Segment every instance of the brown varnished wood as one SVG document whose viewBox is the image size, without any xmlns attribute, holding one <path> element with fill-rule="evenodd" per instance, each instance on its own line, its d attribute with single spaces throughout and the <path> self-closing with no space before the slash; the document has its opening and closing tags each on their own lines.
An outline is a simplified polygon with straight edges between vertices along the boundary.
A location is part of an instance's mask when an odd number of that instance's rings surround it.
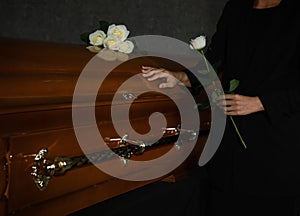
<svg viewBox="0 0 300 216">
<path fill-rule="evenodd" d="M 0 166 L 0 206 L 3 214 L 28 215 L 39 215 L 42 211 L 43 215 L 64 215 L 113 197 L 158 180 L 163 179 L 171 175 L 175 179 L 185 173 L 196 164 L 207 137 L 207 133 L 210 127 L 210 110 L 200 113 L 200 128 L 202 132 L 194 149 L 187 160 L 172 172 L 159 178 L 147 181 L 135 182 L 127 181 L 115 178 L 101 171 L 93 165 L 89 165 L 69 171 L 63 176 L 54 177 L 44 191 L 39 191 L 35 185 L 30 174 L 35 154 L 42 148 L 48 148 L 52 156 L 64 156 L 69 157 L 78 156 L 83 154 L 75 135 L 72 120 L 72 99 L 76 83 L 82 71 L 95 54 L 88 52 L 84 46 L 4 38 L 0 38 L 0 104 Z M 166 59 L 151 57 L 140 57 L 121 64 L 110 72 L 99 89 L 95 104 L 95 114 L 98 127 L 102 137 L 119 137 L 112 124 L 111 113 L 112 98 L 115 97 L 116 106 L 122 111 L 127 105 L 131 103 L 129 116 L 133 129 L 142 134 L 147 133 L 150 129 L 147 118 L 154 112 L 163 113 L 167 120 L 167 127 L 176 127 L 180 122 L 180 114 L 175 104 L 169 97 L 156 92 L 159 81 L 149 82 L 141 76 L 140 67 L 144 65 L 159 67 L 167 67 L 174 70 L 182 70 L 182 66 Z M 147 88 L 151 91 L 139 96 L 135 101 L 126 101 L 120 92 L 116 92 L 121 84 L 133 75 L 137 75 L 135 81 L 127 87 L 126 91 L 138 94 L 140 90 Z M 174 144 L 170 144 L 150 150 L 138 156 L 134 156 L 131 160 L 149 160 L 159 157 L 169 151 Z M 166 94 L 175 96 L 184 103 L 183 90 L 180 86 L 166 90 Z M 93 103 L 84 100 L 77 105 L 83 111 Z M 87 97 L 92 93 L 88 87 L 94 77 L 89 77 L 84 83 L 87 87 Z M 197 101 L 207 100 L 204 91 L 197 96 Z M 90 153 L 103 150 L 103 147 L 96 146 L 89 149 Z M 103 73 L 106 69 L 106 63 L 99 64 L 99 73 Z M 118 120 L 121 125 L 127 115 L 119 115 Z M 87 121 L 82 126 L 89 128 L 92 122 Z M 111 163 L 111 167 L 117 162 L 113 160 L 102 163 Z"/>
<path fill-rule="evenodd" d="M 89 187 L 66 195 L 58 197 L 54 200 L 50 200 L 46 202 L 40 203 L 34 206 L 34 208 L 26 208 L 21 211 L 16 212 L 16 215 L 21 216 L 25 216 L 32 215 L 36 216 L 41 215 L 41 211 L 45 216 L 62 215 L 67 215 L 74 212 L 74 204 L 78 204 L 77 209 L 78 209 L 90 206 L 90 205 L 99 203 L 99 201 L 107 199 L 130 191 L 146 185 L 158 180 L 160 179 L 155 179 L 145 182 L 141 182 L 123 181 L 116 179 L 112 179 L 110 180 L 98 185 L 93 185 L 93 187 Z M 120 188 L 124 188 L 121 192 Z"/>
<path fill-rule="evenodd" d="M 17 111 L 17 106 L 31 106 L 31 109 L 41 109 L 41 105 L 66 104 L 70 104 L 78 77 L 87 64 L 96 55 L 87 51 L 84 46 L 76 45 L 69 45 L 22 40 L 4 39 L 2 37 L 0 44 L 1 48 L 0 59 L 1 68 L 0 69 L 0 106 L 9 109 L 1 109 L 1 113 Z M 113 80 L 113 82 L 104 82 L 100 89 L 98 101 L 107 101 L 124 81 L 129 77 L 136 74 L 140 74 L 141 65 L 146 65 L 159 67 L 163 66 L 174 69 L 182 69 L 182 66 L 169 60 L 152 57 L 141 57 L 134 60 L 123 63 L 112 71 L 106 80 Z M 157 81 L 151 84 L 141 77 L 141 81 L 134 84 L 139 86 L 150 85 L 154 90 L 157 85 Z M 105 70 L 105 60 L 103 64 L 99 63 L 101 70 Z M 178 92 L 177 88 L 169 91 Z"/>
<path fill-rule="evenodd" d="M 0 55 L 1 59 L 1 71 L 9 73 L 28 74 L 39 73 L 46 74 L 55 72 L 56 73 L 61 73 L 76 74 L 80 73 L 83 68 L 88 61 L 93 57 L 93 54 L 88 52 L 84 52 L 84 47 L 79 45 L 68 45 L 56 43 L 46 43 L 41 41 L 37 41 L 7 38 L 1 38 L 0 42 L 1 50 L 2 50 Z"/>
</svg>

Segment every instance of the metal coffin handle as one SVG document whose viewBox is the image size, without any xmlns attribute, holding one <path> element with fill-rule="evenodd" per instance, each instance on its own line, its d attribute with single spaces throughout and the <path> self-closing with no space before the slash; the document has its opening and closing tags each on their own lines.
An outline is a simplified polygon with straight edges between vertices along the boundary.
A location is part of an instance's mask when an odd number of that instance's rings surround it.
<svg viewBox="0 0 300 216">
<path fill-rule="evenodd" d="M 129 159 L 134 155 L 140 155 L 145 151 L 151 148 L 167 144 L 175 143 L 176 149 L 180 150 L 181 143 L 178 139 L 180 133 L 183 133 L 184 140 L 195 140 L 197 137 L 197 133 L 191 130 L 183 130 L 178 127 L 176 128 L 164 128 L 164 136 L 156 142 L 149 144 L 142 141 L 129 139 L 127 133 L 121 138 L 105 138 L 106 142 L 117 142 L 119 147 L 115 148 L 111 148 L 111 150 L 93 153 L 88 155 L 84 155 L 73 157 L 54 157 L 54 159 L 49 159 L 48 157 L 49 153 L 47 148 L 43 148 L 36 154 L 33 165 L 31 167 L 31 174 L 35 183 L 39 190 L 44 190 L 53 176 L 63 175 L 68 171 L 76 167 L 79 167 L 93 162 L 93 163 L 114 158 L 118 155 L 122 160 L 125 166 Z"/>
</svg>

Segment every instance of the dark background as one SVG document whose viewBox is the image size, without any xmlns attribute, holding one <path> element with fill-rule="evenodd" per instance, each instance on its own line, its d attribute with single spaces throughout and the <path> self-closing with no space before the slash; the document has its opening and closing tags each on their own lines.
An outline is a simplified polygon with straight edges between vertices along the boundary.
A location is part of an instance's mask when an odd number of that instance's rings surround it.
<svg viewBox="0 0 300 216">
<path fill-rule="evenodd" d="M 0 36 L 19 38 L 26 38 L 38 40 L 77 44 L 82 44 L 79 36 L 81 33 L 92 30 L 98 27 L 98 20 L 105 20 L 110 23 L 121 24 L 125 24 L 130 31 L 129 37 L 148 34 L 157 35 L 162 35 L 176 38 L 185 42 L 199 35 L 206 35 L 209 43 L 212 34 L 214 33 L 216 24 L 226 0 L 168 0 L 164 1 L 144 0 L 0 0 L 0 19 L 1 31 Z"/>
</svg>

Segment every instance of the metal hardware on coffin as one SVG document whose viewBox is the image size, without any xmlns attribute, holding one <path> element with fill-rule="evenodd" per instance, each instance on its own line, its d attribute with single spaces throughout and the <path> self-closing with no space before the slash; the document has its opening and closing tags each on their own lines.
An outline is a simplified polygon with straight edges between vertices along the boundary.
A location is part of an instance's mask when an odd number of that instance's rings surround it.
<svg viewBox="0 0 300 216">
<path fill-rule="evenodd" d="M 126 166 L 128 163 L 128 159 L 124 158 L 125 157 L 120 157 L 120 159 L 123 165 Z"/>
<path fill-rule="evenodd" d="M 182 141 L 176 141 L 175 143 L 175 147 L 177 151 L 181 150 L 182 143 L 180 142 Z"/>
<path fill-rule="evenodd" d="M 135 140 L 129 139 L 127 134 L 120 138 L 106 138 L 104 142 L 117 142 L 120 147 L 113 148 L 99 152 L 92 153 L 88 155 L 84 155 L 68 158 L 70 157 L 54 157 L 54 159 L 50 159 L 47 157 L 49 154 L 48 149 L 44 148 L 39 151 L 35 156 L 34 163 L 31 167 L 32 171 L 31 174 L 35 183 L 39 190 L 44 190 L 53 176 L 62 175 L 73 168 L 82 166 L 88 164 L 93 163 L 97 163 L 102 161 L 120 157 L 123 164 L 125 167 L 128 163 L 128 160 L 134 155 L 139 155 L 144 153 L 148 149 L 163 145 L 168 144 L 174 143 L 177 150 L 180 150 L 183 140 L 191 141 L 196 139 L 197 135 L 196 131 L 182 129 L 178 128 L 164 128 L 163 130 L 164 136 L 160 139 L 154 143 L 148 142 L 148 144 L 140 140 Z M 180 132 L 182 136 L 180 140 L 178 140 Z"/>
<path fill-rule="evenodd" d="M 132 100 L 137 99 L 137 95 L 133 93 L 124 92 L 123 95 L 123 96 L 125 99 L 126 100 Z"/>
</svg>

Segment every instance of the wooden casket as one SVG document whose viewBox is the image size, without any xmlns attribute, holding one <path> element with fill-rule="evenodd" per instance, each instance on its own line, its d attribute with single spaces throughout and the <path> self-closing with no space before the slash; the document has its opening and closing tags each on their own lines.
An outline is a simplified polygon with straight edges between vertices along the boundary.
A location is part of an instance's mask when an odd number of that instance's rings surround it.
<svg viewBox="0 0 300 216">
<path fill-rule="evenodd" d="M 155 91 L 160 81 L 149 82 L 140 75 L 141 64 L 158 67 L 166 67 L 176 70 L 183 66 L 162 58 L 152 57 L 144 57 L 124 62 L 110 72 L 99 87 L 97 96 L 90 101 L 83 99 L 74 104 L 74 94 L 80 75 L 88 63 L 95 55 L 79 45 L 71 45 L 15 39 L 1 38 L 0 43 L 1 50 L 0 59 L 0 215 L 41 215 L 65 215 L 135 189 L 155 181 L 176 181 L 185 176 L 192 167 L 196 166 L 210 127 L 210 112 L 201 112 L 199 130 L 195 133 L 181 127 L 181 120 L 179 110 L 170 97 Z M 102 169 L 96 164 L 105 164 L 105 168 L 111 167 L 126 176 L 130 174 L 121 172 L 134 162 L 150 161 L 170 153 L 176 158 L 195 137 L 198 141 L 188 154 L 187 158 L 177 165 L 149 178 L 129 177 L 116 176 Z M 162 131 L 162 136 L 154 142 L 159 144 L 148 147 L 144 142 L 150 142 L 153 138 L 149 132 L 151 128 L 149 122 L 150 115 L 158 112 L 165 116 L 166 123 L 165 128 L 160 128 L 157 132 Z M 86 133 L 87 140 L 97 136 L 105 142 L 100 146 L 80 144 L 75 127 L 82 128 Z M 84 117 L 86 109 L 93 107 L 94 119 L 87 117 L 74 127 L 74 105 Z M 184 102 L 185 98 L 182 94 L 182 88 L 178 86 L 168 90 L 168 95 L 178 98 Z M 119 109 L 114 119 L 124 129 L 120 132 L 117 131 L 112 120 L 112 104 Z M 87 76 L 81 80 L 88 88 L 95 78 Z M 132 139 L 132 131 L 146 135 L 146 139 Z M 131 84 L 121 88 L 122 83 L 135 75 L 135 80 Z M 177 141 L 178 133 L 184 133 L 188 135 L 187 140 Z M 201 92 L 194 96 L 196 100 L 206 100 L 205 94 Z M 137 166 L 130 172 L 135 173 L 141 173 L 145 169 Z M 96 68 L 98 73 L 102 73 L 105 69 L 105 64 Z M 82 93 L 81 98 L 89 98 L 89 93 Z M 149 91 L 140 93 L 138 89 L 149 89 Z M 99 133 L 94 135 L 95 124 Z M 178 153 L 170 151 L 176 147 Z"/>
</svg>

